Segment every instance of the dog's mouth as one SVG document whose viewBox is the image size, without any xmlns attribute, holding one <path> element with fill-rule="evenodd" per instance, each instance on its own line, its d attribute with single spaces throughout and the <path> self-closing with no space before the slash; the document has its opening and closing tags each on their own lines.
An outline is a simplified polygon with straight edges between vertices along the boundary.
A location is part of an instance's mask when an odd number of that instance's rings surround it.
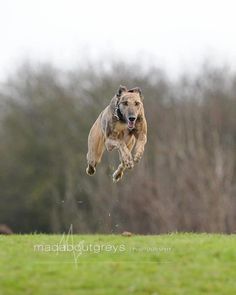
<svg viewBox="0 0 236 295">
<path fill-rule="evenodd" d="M 128 129 L 132 130 L 133 128 L 134 130 L 135 125 L 135 121 L 132 121 L 128 120 Z"/>
</svg>

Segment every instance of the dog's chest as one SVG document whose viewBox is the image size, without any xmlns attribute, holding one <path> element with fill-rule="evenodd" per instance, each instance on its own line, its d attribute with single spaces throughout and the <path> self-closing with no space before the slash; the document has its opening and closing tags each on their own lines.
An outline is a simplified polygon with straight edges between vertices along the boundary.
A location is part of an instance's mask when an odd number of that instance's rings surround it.
<svg viewBox="0 0 236 295">
<path fill-rule="evenodd" d="M 115 126 L 113 132 L 114 130 L 114 133 L 118 135 L 122 133 L 124 133 L 127 128 L 127 124 L 121 122 L 117 122 Z"/>
<path fill-rule="evenodd" d="M 128 142 L 132 136 L 133 134 L 133 132 L 129 130 L 128 131 L 127 124 L 118 122 L 113 130 L 113 137 L 114 137 L 118 139 L 123 140 L 126 142 Z"/>
</svg>

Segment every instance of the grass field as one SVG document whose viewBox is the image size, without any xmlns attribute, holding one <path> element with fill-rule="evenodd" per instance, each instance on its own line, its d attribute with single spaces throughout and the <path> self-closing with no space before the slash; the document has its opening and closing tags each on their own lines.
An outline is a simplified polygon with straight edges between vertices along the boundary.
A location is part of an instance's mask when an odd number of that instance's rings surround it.
<svg viewBox="0 0 236 295">
<path fill-rule="evenodd" d="M 35 294 L 63 294 L 67 295 L 76 294 L 87 294 L 91 295 L 104 294 L 144 294 L 172 294 L 189 294 L 193 295 L 198 294 L 230 295 L 236 294 L 236 235 L 176 234 L 153 236 L 135 236 L 127 237 L 116 235 L 42 235 L 38 234 L 28 235 L 22 235 L 0 236 L 0 295 Z"/>
</svg>

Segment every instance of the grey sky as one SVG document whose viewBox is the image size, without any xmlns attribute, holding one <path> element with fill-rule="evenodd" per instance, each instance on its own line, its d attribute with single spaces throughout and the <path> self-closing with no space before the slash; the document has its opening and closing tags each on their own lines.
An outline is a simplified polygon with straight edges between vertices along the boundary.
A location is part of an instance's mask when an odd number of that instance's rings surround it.
<svg viewBox="0 0 236 295">
<path fill-rule="evenodd" d="M 131 0 L 110 1 L 106 0 L 95 1 L 51 0 L 10 0 L 6 1 L 0 0 L 1 5 L 0 16 L 0 33 L 1 37 L 0 56 L 0 79 L 2 79 L 18 65 L 22 59 L 30 59 L 38 61 L 51 61 L 61 67 L 71 67 L 79 60 L 90 57 L 96 59 L 106 56 L 120 57 L 124 59 L 139 60 L 139 59 L 162 66 L 174 75 L 186 70 L 196 70 L 201 62 L 207 57 L 217 64 L 228 63 L 234 70 L 236 66 L 236 19 L 235 15 L 236 7 L 235 1 L 223 0 L 200 0 L 196 1 L 190 0 L 135 1 Z"/>
</svg>

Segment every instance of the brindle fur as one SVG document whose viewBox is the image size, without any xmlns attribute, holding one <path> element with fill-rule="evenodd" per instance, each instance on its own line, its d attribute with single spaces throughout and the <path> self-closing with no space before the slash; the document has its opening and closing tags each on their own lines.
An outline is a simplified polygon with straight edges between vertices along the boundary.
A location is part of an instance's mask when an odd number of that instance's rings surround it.
<svg viewBox="0 0 236 295">
<path fill-rule="evenodd" d="M 135 163 L 139 162 L 143 154 L 145 145 L 147 140 L 147 125 L 144 112 L 143 103 L 143 97 L 140 88 L 137 87 L 129 90 L 124 86 L 120 86 L 116 95 L 112 99 L 110 103 L 101 113 L 91 128 L 88 138 L 88 149 L 87 158 L 88 166 L 86 170 L 88 175 L 92 175 L 95 173 L 97 165 L 101 160 L 104 150 L 112 151 L 113 149 L 117 149 L 119 153 L 120 163 L 113 175 L 113 181 L 118 182 L 122 177 L 125 169 L 132 169 Z M 130 130 L 127 123 L 130 115 L 135 116 L 136 118 L 134 128 Z M 131 153 L 134 147 L 133 158 Z"/>
</svg>

